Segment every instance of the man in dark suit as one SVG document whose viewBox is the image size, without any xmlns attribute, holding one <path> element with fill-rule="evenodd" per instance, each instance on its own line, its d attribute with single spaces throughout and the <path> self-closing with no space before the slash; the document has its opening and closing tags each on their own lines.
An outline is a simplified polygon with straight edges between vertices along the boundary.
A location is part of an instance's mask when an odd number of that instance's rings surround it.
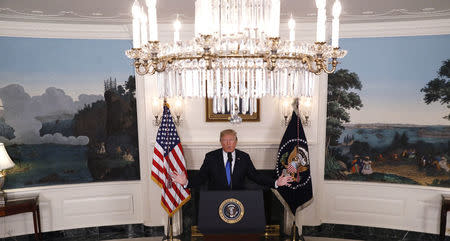
<svg viewBox="0 0 450 241">
<path fill-rule="evenodd" d="M 244 181 L 246 177 L 259 184 L 264 186 L 277 188 L 278 186 L 290 185 L 289 182 L 294 181 L 290 175 L 285 176 L 281 176 L 277 179 L 273 179 L 269 177 L 259 174 L 256 170 L 248 154 L 239 150 L 235 149 L 237 142 L 237 136 L 235 131 L 231 129 L 227 129 L 222 131 L 220 135 L 220 141 L 222 148 L 207 153 L 198 175 L 188 179 L 183 173 L 179 174 L 174 172 L 172 176 L 173 181 L 189 188 L 194 187 L 198 187 L 203 183 L 208 182 L 208 190 L 235 190 L 244 189 Z"/>
</svg>

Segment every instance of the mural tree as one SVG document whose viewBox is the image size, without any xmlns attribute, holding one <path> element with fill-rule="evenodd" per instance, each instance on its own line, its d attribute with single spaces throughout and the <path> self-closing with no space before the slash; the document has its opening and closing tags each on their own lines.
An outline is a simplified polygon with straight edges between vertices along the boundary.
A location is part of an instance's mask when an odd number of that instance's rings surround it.
<svg viewBox="0 0 450 241">
<path fill-rule="evenodd" d="M 134 75 L 130 75 L 128 78 L 128 79 L 125 83 L 125 89 L 126 89 L 128 94 L 132 95 L 134 97 L 136 89 L 135 77 Z"/>
<path fill-rule="evenodd" d="M 447 104 L 447 108 L 450 108 L 450 81 L 449 83 L 450 77 L 450 59 L 445 60 L 447 61 L 443 61 L 443 65 L 439 68 L 438 77 L 434 79 L 429 81 L 425 87 L 420 90 L 420 91 L 425 93 L 424 100 L 426 104 L 428 104 L 439 101 L 442 104 Z M 450 113 L 443 117 L 444 118 L 450 120 Z"/>
<path fill-rule="evenodd" d="M 332 179 L 343 179 L 344 175 L 339 171 L 342 169 L 342 165 L 337 162 L 335 155 L 331 154 L 329 150 L 329 145 L 338 145 L 338 140 L 344 129 L 343 124 L 350 122 L 350 114 L 347 112 L 351 109 L 355 109 L 359 110 L 363 105 L 359 95 L 352 90 L 361 90 L 362 85 L 357 74 L 346 69 L 341 69 L 332 74 L 328 75 L 328 87 L 327 106 L 326 145 L 326 154 L 325 175 Z"/>
<path fill-rule="evenodd" d="M 360 110 L 363 105 L 359 95 L 351 90 L 361 90 L 362 85 L 357 74 L 346 69 L 341 69 L 328 76 L 328 85 L 327 108 L 327 125 L 326 127 L 327 149 L 329 145 L 336 145 L 338 140 L 341 135 L 344 128 L 343 124 L 350 122 L 350 116 L 347 110 L 354 109 Z"/>
<path fill-rule="evenodd" d="M 95 181 L 118 180 L 134 180 L 139 179 L 139 161 L 136 104 L 135 93 L 135 77 L 130 75 L 123 85 L 117 85 L 117 80 L 110 77 L 104 81 L 104 99 L 86 106 L 75 115 L 74 134 L 79 135 L 87 136 L 89 140 L 88 161 L 87 159 L 88 168 L 92 177 Z"/>
</svg>

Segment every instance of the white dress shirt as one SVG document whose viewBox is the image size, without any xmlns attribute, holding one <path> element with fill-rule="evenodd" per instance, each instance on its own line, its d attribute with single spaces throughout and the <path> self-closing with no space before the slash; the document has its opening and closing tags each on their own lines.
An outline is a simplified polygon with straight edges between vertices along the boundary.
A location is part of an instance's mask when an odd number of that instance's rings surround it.
<svg viewBox="0 0 450 241">
<path fill-rule="evenodd" d="M 236 159 L 236 153 L 234 150 L 231 154 L 232 156 L 231 169 L 231 173 L 233 173 L 235 161 Z M 222 152 L 223 152 L 224 167 L 226 168 L 226 166 L 228 159 L 228 153 L 223 150 Z"/>
</svg>

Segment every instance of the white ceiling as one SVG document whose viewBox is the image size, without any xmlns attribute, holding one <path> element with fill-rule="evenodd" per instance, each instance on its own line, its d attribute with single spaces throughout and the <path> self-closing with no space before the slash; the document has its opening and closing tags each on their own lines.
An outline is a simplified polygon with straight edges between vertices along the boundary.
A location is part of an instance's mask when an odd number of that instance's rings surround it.
<svg viewBox="0 0 450 241">
<path fill-rule="evenodd" d="M 134 0 L 0 0 L 0 21 L 30 21 L 102 24 L 122 24 L 131 22 L 131 6 Z M 450 0 L 341 0 L 343 11 L 341 18 L 341 23 L 384 21 L 417 20 L 432 19 L 450 19 Z M 178 13 L 184 23 L 194 22 L 194 0 L 158 0 L 158 21 L 162 23 L 172 22 Z M 291 13 L 298 21 L 315 21 L 316 8 L 314 0 L 281 0 L 282 14 L 281 12 L 282 21 L 287 21 Z M 328 16 L 330 17 L 332 3 L 335 0 L 328 0 Z"/>
</svg>

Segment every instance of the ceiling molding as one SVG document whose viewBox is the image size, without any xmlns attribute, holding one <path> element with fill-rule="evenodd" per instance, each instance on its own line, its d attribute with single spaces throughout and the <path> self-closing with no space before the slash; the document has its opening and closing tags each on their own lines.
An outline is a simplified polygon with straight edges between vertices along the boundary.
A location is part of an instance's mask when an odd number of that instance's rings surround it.
<svg viewBox="0 0 450 241">
<path fill-rule="evenodd" d="M 367 10 L 365 14 L 352 15 L 348 14 L 342 16 L 341 21 L 343 23 L 371 22 L 383 22 L 406 21 L 428 20 L 433 19 L 446 19 L 450 18 L 450 9 L 433 11 L 409 11 L 405 9 L 394 9 L 381 13 L 373 13 Z"/>
<path fill-rule="evenodd" d="M 21 22 L 28 21 L 39 22 L 62 23 L 78 23 L 99 24 L 103 24 L 107 23 L 112 24 L 126 24 L 131 23 L 131 14 L 124 14 L 120 13 L 113 16 L 104 16 L 100 13 L 97 13 L 97 15 L 84 15 L 77 13 L 73 11 L 61 11 L 56 14 L 46 14 L 38 10 L 37 13 L 29 12 L 23 12 L 16 10 L 8 8 L 0 8 L 0 20 L 5 21 L 17 21 Z"/>
<path fill-rule="evenodd" d="M 435 20 L 405 21 L 387 22 L 365 23 L 342 24 L 340 30 L 340 38 L 359 38 L 382 37 L 416 36 L 429 35 L 439 35 L 450 34 L 450 19 L 437 19 Z"/>
<path fill-rule="evenodd" d="M 37 22 L 62 23 L 108 24 L 130 24 L 132 19 L 131 12 L 113 12 L 89 11 L 89 6 L 84 7 L 84 14 L 72 9 L 68 6 L 69 10 L 59 11 L 55 11 L 45 10 L 45 7 L 36 10 L 24 9 L 15 9 L 8 7 L 0 8 L 0 21 Z M 376 22 L 414 21 L 419 20 L 444 19 L 450 18 L 450 9 L 443 9 L 425 8 L 419 11 L 410 10 L 402 8 L 394 8 L 385 10 L 370 9 L 365 11 L 348 9 L 341 16 L 341 23 Z M 162 5 L 158 10 L 158 23 L 171 24 L 177 14 L 168 12 Z M 293 16 L 298 23 L 307 23 L 316 21 L 316 13 L 296 12 L 297 16 Z M 191 9 L 188 11 L 179 13 L 182 19 L 183 23 L 194 23 L 194 17 Z M 283 23 L 288 21 L 290 15 L 282 11 L 281 18 Z M 328 20 L 332 21 L 331 11 L 328 11 Z M 299 7 L 294 5 L 295 9 Z M 447 7 L 447 5 L 441 7 Z"/>
<path fill-rule="evenodd" d="M 131 25 L 118 25 L 82 24 L 73 24 L 53 23 L 31 22 L 3 21 L 0 21 L 0 36 L 17 37 L 47 38 L 58 38 L 81 39 L 132 39 L 131 29 Z"/>
<path fill-rule="evenodd" d="M 31 22 L 0 21 L 0 36 L 21 37 L 48 38 L 96 39 L 132 39 L 131 24 L 75 24 Z M 352 23 L 342 24 L 340 30 L 341 38 L 385 37 L 450 34 L 450 19 L 438 19 L 436 20 L 406 21 L 386 22 L 364 23 Z M 312 23 L 305 23 L 296 25 L 296 35 L 298 40 L 303 41 L 314 41 L 316 25 Z M 171 41 L 173 38 L 173 32 L 171 24 L 160 24 L 159 29 L 159 39 L 162 41 Z M 186 40 L 193 38 L 193 24 L 184 24 L 181 33 L 181 39 Z M 289 34 L 288 28 L 283 27 L 279 29 L 282 38 L 288 38 Z"/>
</svg>

